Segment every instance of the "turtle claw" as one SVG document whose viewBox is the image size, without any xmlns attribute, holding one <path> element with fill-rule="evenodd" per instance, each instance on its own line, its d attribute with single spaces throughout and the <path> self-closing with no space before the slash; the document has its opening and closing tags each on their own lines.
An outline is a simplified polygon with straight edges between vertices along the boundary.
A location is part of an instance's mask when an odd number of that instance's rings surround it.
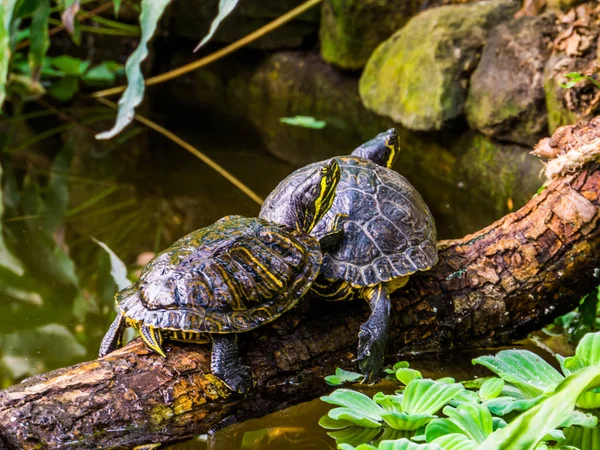
<svg viewBox="0 0 600 450">
<path fill-rule="evenodd" d="M 359 334 L 358 355 L 355 360 L 358 364 L 360 371 L 364 376 L 362 383 L 375 383 L 379 381 L 382 368 L 385 348 L 385 340 L 380 337 L 376 331 L 369 329 L 369 323 L 361 325 Z"/>
<path fill-rule="evenodd" d="M 244 394 L 249 391 L 252 386 L 252 374 L 250 368 L 240 362 L 233 367 L 223 367 L 221 373 L 217 372 L 212 373 L 219 378 L 229 389 L 240 394 Z"/>
</svg>

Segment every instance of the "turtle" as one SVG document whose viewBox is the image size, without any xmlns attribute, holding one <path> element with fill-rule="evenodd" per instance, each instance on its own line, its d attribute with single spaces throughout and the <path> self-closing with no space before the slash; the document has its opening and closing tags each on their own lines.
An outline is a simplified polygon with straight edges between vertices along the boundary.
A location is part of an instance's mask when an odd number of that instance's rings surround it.
<svg viewBox="0 0 600 450">
<path fill-rule="evenodd" d="M 320 269 L 322 254 L 318 240 L 309 233 L 331 206 L 340 176 L 340 170 L 336 161 L 329 161 L 314 168 L 291 194 L 291 200 L 285 209 L 285 219 L 276 224 L 261 219 L 238 216 L 226 216 L 211 225 L 188 234 L 154 257 L 142 271 L 138 281 L 117 293 L 115 297 L 118 314 L 101 342 L 99 356 L 103 357 L 121 346 L 124 330 L 128 327 L 136 328 L 148 348 L 164 357 L 163 339 L 197 343 L 212 342 L 211 372 L 233 391 L 244 394 L 252 385 L 250 368 L 243 364 L 238 351 L 237 334 L 255 329 L 274 320 L 293 307 L 309 290 Z M 332 228 L 332 235 L 341 232 Z"/>
<path fill-rule="evenodd" d="M 324 256 L 320 275 L 311 287 L 318 297 L 332 301 L 346 300 L 358 297 L 367 301 L 371 310 L 370 318 L 360 326 L 357 359 L 364 381 L 377 381 L 382 368 L 391 306 L 390 293 L 404 286 L 412 273 L 430 269 L 438 260 L 436 233 L 434 218 L 421 196 L 408 180 L 391 168 L 399 150 L 398 136 L 394 129 L 389 129 L 355 149 L 349 156 L 334 157 L 341 169 L 341 180 L 337 187 L 333 205 L 310 233 L 320 240 Z M 285 219 L 280 212 L 285 210 L 291 194 L 306 175 L 324 162 L 317 162 L 298 169 L 282 181 L 264 201 L 259 217 L 277 224 Z M 333 226 L 337 227 L 337 233 L 325 232 Z"/>
</svg>

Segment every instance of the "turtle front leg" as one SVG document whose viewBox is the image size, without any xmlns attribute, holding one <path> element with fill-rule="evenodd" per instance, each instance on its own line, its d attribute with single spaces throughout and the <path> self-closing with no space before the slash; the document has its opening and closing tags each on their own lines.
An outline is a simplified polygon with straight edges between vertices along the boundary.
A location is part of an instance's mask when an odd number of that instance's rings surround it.
<svg viewBox="0 0 600 450">
<path fill-rule="evenodd" d="M 123 334 L 126 327 L 126 320 L 125 315 L 120 311 L 115 319 L 112 323 L 109 329 L 105 335 L 101 343 L 99 353 L 99 357 L 103 357 L 122 346 Z"/>
<path fill-rule="evenodd" d="M 372 287 L 365 288 L 362 293 L 362 297 L 369 303 L 371 310 L 371 314 L 368 320 L 360 326 L 357 359 L 359 366 L 361 372 L 364 376 L 363 382 L 374 382 L 378 381 L 382 369 L 388 332 L 391 304 L 387 287 L 383 284 Z"/>
<path fill-rule="evenodd" d="M 252 374 L 249 367 L 245 365 L 239 355 L 239 351 L 237 343 L 237 334 L 211 334 L 213 342 L 211 361 L 211 370 L 213 374 L 219 378 L 233 391 L 242 394 L 248 391 L 252 384 Z"/>
<path fill-rule="evenodd" d="M 344 236 L 343 224 L 347 219 L 349 215 L 340 213 L 335 215 L 332 225 L 330 230 L 319 239 L 319 241 L 322 251 L 331 251 L 335 249 L 342 241 Z"/>
</svg>

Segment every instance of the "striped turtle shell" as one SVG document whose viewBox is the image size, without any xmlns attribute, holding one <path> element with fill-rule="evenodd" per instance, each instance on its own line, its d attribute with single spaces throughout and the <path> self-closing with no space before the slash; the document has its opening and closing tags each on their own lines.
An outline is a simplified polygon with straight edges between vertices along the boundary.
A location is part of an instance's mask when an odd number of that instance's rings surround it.
<svg viewBox="0 0 600 450">
<path fill-rule="evenodd" d="M 227 216 L 210 226 L 190 233 L 159 254 L 146 266 L 137 282 L 117 294 L 117 304 L 127 317 L 153 327 L 162 329 L 212 333 L 232 333 L 248 331 L 273 320 L 294 306 L 310 288 L 318 273 L 322 257 L 319 244 L 315 238 L 256 218 L 246 218 L 239 216 Z"/>
<path fill-rule="evenodd" d="M 378 165 L 366 159 L 354 156 L 336 157 L 341 170 L 341 178 L 332 207 L 310 233 L 320 239 L 330 228 L 334 217 L 338 214 L 347 214 L 348 218 L 344 225 L 344 236 L 340 245 L 324 255 L 321 273 L 328 281 L 343 280 L 356 287 L 371 286 L 430 268 L 436 263 L 438 257 L 434 219 L 419 193 L 404 177 L 392 170 Z M 299 169 L 283 180 L 264 202 L 260 217 L 278 223 L 279 205 L 289 200 L 290 194 L 305 177 L 323 162 L 318 162 Z"/>
</svg>

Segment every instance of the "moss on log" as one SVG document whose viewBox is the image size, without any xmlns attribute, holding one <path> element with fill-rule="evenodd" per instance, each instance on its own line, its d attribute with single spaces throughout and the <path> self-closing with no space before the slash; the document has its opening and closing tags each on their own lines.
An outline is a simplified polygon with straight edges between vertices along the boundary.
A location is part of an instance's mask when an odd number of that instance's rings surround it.
<svg viewBox="0 0 600 450">
<path fill-rule="evenodd" d="M 252 368 L 255 387 L 245 398 L 231 393 L 209 372 L 210 347 L 166 343 L 167 359 L 152 354 L 137 340 L 104 358 L 40 375 L 0 392 L 0 449 L 125 448 L 148 442 L 169 442 L 184 439 L 230 422 L 255 417 L 319 395 L 327 389 L 321 377 L 332 372 L 336 366 L 351 368 L 359 326 L 368 314 L 366 305 L 358 302 L 328 304 L 308 297 L 298 307 L 271 325 L 246 334 L 240 339 L 243 356 Z M 438 351 L 469 346 L 503 344 L 520 337 L 577 305 L 579 298 L 597 285 L 600 262 L 600 165 L 596 160 L 598 152 L 579 152 L 590 157 L 566 168 L 524 207 L 476 233 L 457 240 L 440 242 L 440 263 L 430 271 L 414 275 L 405 289 L 394 294 L 389 356 L 414 351 Z M 600 148 L 600 119 L 556 132 L 557 139 L 543 141 L 544 156 L 573 156 L 580 146 Z"/>
</svg>

